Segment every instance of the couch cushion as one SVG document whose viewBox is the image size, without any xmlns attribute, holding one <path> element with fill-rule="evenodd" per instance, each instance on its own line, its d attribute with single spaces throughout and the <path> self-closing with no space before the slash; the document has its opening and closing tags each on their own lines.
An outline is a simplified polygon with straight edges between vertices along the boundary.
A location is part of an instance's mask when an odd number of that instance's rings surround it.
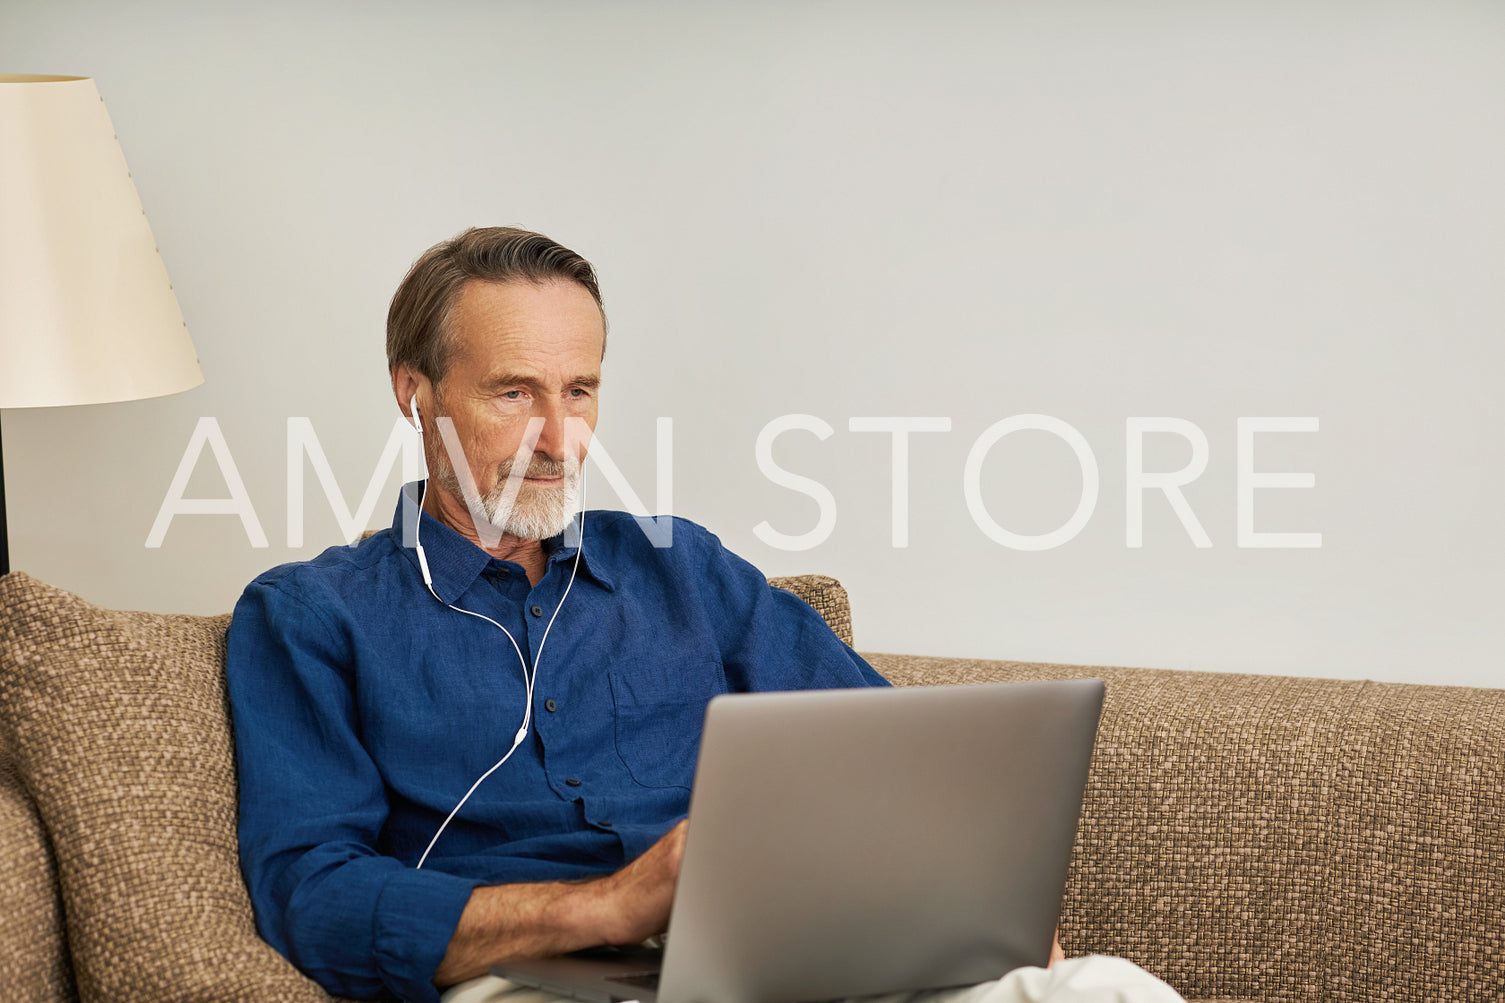
<svg viewBox="0 0 1505 1003">
<path fill-rule="evenodd" d="M 64 1001 L 77 999 L 63 933 L 63 911 L 50 849 L 36 809 L 15 771 L 7 750 L 0 750 L 0 847 L 4 850 L 0 869 L 0 965 L 0 982 L 7 998 L 35 1001 Z"/>
<path fill-rule="evenodd" d="M 769 578 L 769 585 L 790 591 L 811 606 L 822 616 L 839 639 L 849 646 L 854 644 L 851 613 L 848 594 L 845 589 L 836 579 L 825 576 L 811 574 L 798 576 Z"/>
<path fill-rule="evenodd" d="M 0 580 L 0 723 L 17 775 L 31 795 L 55 853 L 78 991 L 83 998 L 115 1001 L 324 1000 L 329 998 L 258 937 L 238 863 L 235 778 L 223 679 L 224 635 L 229 616 L 207 618 L 107 611 L 17 572 Z"/>
</svg>

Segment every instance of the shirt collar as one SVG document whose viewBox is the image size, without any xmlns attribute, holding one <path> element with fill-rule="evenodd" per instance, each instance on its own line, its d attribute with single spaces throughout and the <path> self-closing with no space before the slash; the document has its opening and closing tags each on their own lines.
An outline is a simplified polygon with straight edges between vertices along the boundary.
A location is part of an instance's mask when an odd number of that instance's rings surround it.
<svg viewBox="0 0 1505 1003">
<path fill-rule="evenodd" d="M 393 518 L 392 531 L 395 542 L 412 563 L 421 571 L 414 542 L 421 542 L 435 593 L 445 604 L 452 604 L 472 586 L 477 578 L 493 560 L 484 550 L 430 514 L 421 510 L 420 503 L 425 482 L 417 481 L 403 485 Z M 552 564 L 570 560 L 579 552 L 581 568 L 604 589 L 614 592 L 614 585 L 597 560 L 579 547 L 581 515 L 577 515 L 563 533 L 542 541 L 547 563 Z"/>
<path fill-rule="evenodd" d="M 580 545 L 582 529 L 585 519 L 585 513 L 576 513 L 571 522 L 562 533 L 541 541 L 549 565 L 572 561 L 578 552 L 580 557 L 579 566 L 595 581 L 607 591 L 615 591 L 615 585 L 598 550 L 590 550 Z"/>
</svg>

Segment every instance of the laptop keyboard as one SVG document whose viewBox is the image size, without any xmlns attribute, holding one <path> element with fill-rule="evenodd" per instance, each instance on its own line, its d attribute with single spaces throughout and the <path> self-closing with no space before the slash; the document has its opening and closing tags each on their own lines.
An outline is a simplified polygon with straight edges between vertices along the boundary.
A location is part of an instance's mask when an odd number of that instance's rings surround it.
<svg viewBox="0 0 1505 1003">
<path fill-rule="evenodd" d="M 658 989 L 660 980 L 660 971 L 649 971 L 640 973 L 631 973 L 609 977 L 607 981 L 616 982 L 640 988 Z"/>
</svg>

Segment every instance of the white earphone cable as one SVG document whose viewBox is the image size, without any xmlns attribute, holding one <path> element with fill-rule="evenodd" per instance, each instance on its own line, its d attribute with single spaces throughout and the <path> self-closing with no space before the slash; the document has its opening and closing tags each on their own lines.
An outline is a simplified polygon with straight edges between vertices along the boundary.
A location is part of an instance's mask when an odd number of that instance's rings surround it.
<svg viewBox="0 0 1505 1003">
<path fill-rule="evenodd" d="M 426 587 L 433 597 L 448 608 L 490 623 L 506 635 L 519 660 L 525 683 L 525 710 L 523 722 L 506 754 L 475 781 L 441 824 L 428 844 L 415 867 L 420 870 L 443 832 L 473 794 L 487 778 L 504 764 L 521 745 L 529 732 L 537 671 L 551 630 L 575 581 L 584 541 L 585 509 L 585 471 L 582 463 L 580 467 L 580 515 L 579 538 L 569 581 L 554 612 L 545 628 L 531 672 L 516 639 L 506 627 L 491 618 L 444 601 L 433 587 L 419 533 L 428 484 L 425 480 L 414 525 L 414 543 Z M 410 406 L 421 437 L 421 424 L 418 420 L 415 397 Z"/>
</svg>

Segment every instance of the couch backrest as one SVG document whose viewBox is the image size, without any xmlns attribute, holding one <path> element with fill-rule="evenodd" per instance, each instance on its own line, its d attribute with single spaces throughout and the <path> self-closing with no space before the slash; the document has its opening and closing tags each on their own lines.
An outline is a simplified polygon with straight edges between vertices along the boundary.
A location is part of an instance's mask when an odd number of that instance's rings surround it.
<svg viewBox="0 0 1505 1003">
<path fill-rule="evenodd" d="M 1061 936 L 1068 953 L 1097 952 L 1128 956 L 1194 999 L 1471 1001 L 1505 999 L 1505 782 L 1505 691 L 1269 676 L 868 655 L 875 667 L 898 685 L 1097 676 L 1107 681 L 1107 694 L 1063 912 Z"/>
</svg>

